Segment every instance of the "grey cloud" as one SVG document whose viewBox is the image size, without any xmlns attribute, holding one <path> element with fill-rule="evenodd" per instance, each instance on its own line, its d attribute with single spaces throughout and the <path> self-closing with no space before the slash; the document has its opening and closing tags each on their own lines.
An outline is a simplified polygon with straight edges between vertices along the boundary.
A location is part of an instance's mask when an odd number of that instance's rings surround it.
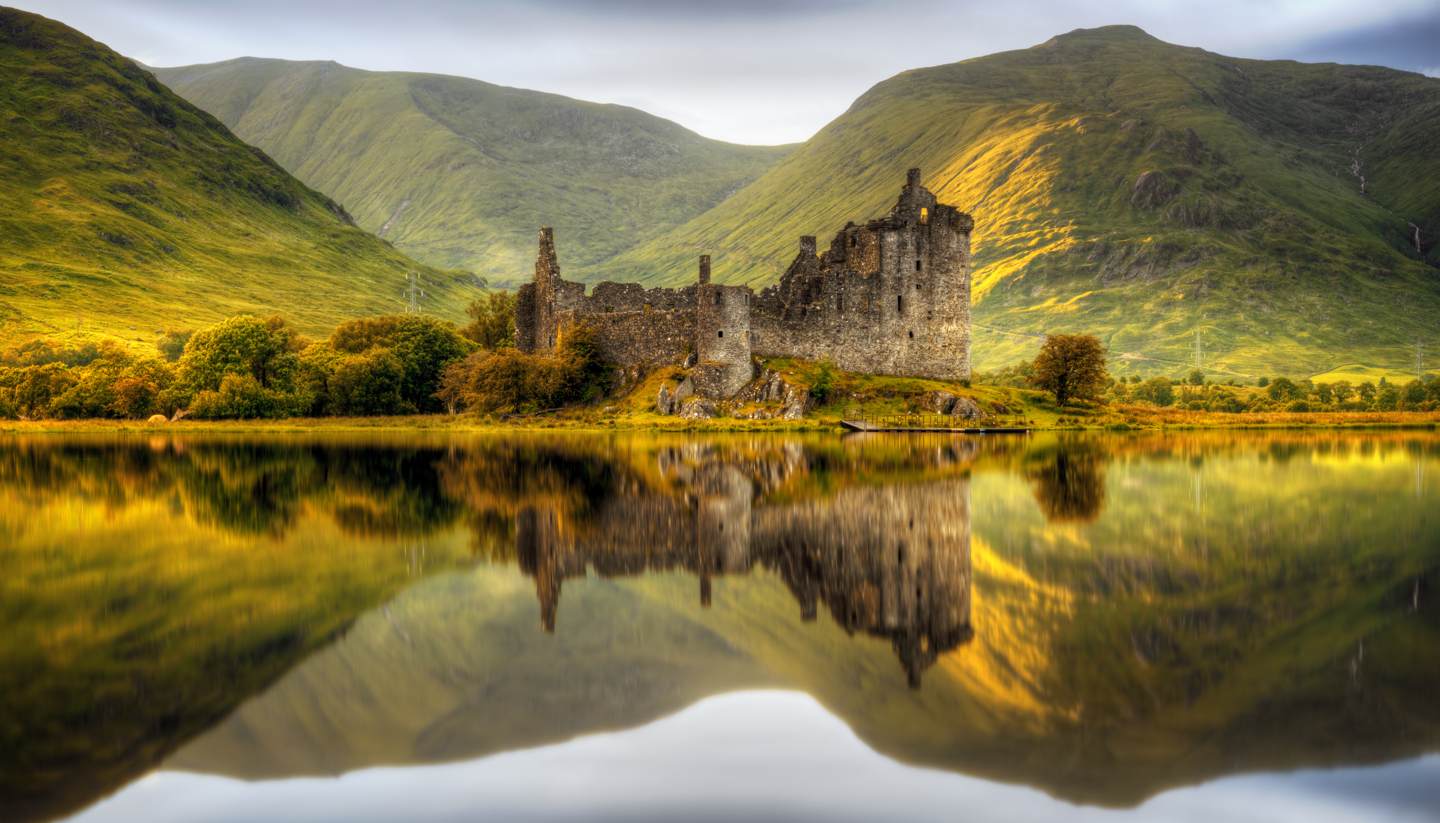
<svg viewBox="0 0 1440 823">
<path fill-rule="evenodd" d="M 752 144 L 802 141 L 847 108 L 864 90 L 898 72 L 1036 44 L 1073 28 L 1129 22 L 1169 41 L 1247 57 L 1376 62 L 1413 70 L 1440 67 L 1438 9 L 1432 0 L 1211 0 L 1206 4 L 1167 0 L 1008 0 L 1004 4 L 971 0 L 729 0 L 670 2 L 661 0 L 340 0 L 4 0 L 59 19 L 127 54 L 157 66 L 209 62 L 247 55 L 301 59 L 329 59 L 365 69 L 441 72 L 605 102 L 622 102 L 675 120 L 708 136 Z"/>
</svg>

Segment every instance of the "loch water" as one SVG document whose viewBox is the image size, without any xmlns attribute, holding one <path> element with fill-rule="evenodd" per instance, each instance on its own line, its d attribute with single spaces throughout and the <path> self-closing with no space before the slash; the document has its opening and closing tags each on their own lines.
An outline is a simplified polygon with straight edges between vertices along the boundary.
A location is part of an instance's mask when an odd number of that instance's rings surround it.
<svg viewBox="0 0 1440 823">
<path fill-rule="evenodd" d="M 170 821 L 567 820 L 1440 820 L 1440 433 L 1302 430 L 1011 436 L 574 434 L 25 435 L 0 439 L 0 820 Z"/>
</svg>

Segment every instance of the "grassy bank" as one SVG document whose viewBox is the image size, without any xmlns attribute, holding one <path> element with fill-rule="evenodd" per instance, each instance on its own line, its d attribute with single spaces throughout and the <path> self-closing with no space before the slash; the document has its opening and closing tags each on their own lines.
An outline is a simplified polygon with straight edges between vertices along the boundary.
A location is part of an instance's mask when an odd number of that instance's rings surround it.
<svg viewBox="0 0 1440 823">
<path fill-rule="evenodd" d="M 417 415 L 411 416 L 222 421 L 181 421 L 151 424 L 138 420 L 84 420 L 0 421 L 0 433 L 258 433 L 371 432 L 377 434 L 399 432 L 476 433 L 542 431 L 671 431 L 675 432 L 838 431 L 844 408 L 825 406 L 799 420 L 718 418 L 696 421 L 656 414 L 653 410 L 611 405 L 540 414 L 489 418 L 466 415 Z M 983 386 L 972 389 L 976 395 L 997 394 L 1023 400 L 1022 413 L 1010 416 L 1004 424 L 1039 431 L 1096 430 L 1345 428 L 1440 429 L 1440 412 L 1223 413 L 1190 411 L 1137 405 L 1092 406 L 1059 410 L 1033 392 Z M 881 413 L 879 409 L 867 408 L 869 414 Z"/>
</svg>

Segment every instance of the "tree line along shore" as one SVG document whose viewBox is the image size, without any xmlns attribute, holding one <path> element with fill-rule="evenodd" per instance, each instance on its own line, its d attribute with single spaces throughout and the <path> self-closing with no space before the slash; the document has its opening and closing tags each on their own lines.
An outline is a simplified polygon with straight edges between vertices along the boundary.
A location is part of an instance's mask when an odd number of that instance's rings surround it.
<svg viewBox="0 0 1440 823">
<path fill-rule="evenodd" d="M 153 353 L 138 353 L 113 343 L 68 343 L 39 338 L 0 351 L 0 419 L 19 421 L 256 421 L 385 418 L 402 425 L 415 425 L 414 415 L 447 415 L 458 425 L 673 425 L 653 409 L 655 387 L 682 375 L 680 367 L 662 367 L 646 374 L 616 369 L 603 360 L 584 326 L 571 331 L 553 354 L 526 354 L 514 348 L 514 295 L 497 291 L 471 304 L 468 324 L 461 326 L 420 314 L 367 317 L 342 323 L 325 339 L 306 339 L 279 317 L 236 316 L 204 329 L 161 333 Z M 1051 335 L 1035 359 L 961 383 L 843 373 L 830 364 L 775 360 L 760 363 L 761 371 L 803 396 L 803 414 L 771 422 L 755 409 L 704 422 L 703 428 L 751 427 L 757 423 L 829 425 L 854 408 L 869 414 L 946 414 L 958 397 L 990 423 L 1036 427 L 1123 427 L 1155 425 L 1433 425 L 1440 416 L 1440 378 L 1432 374 L 1405 382 L 1319 382 L 1282 376 L 1262 377 L 1248 384 L 1212 379 L 1198 369 L 1182 376 L 1114 377 L 1108 373 L 1101 341 L 1089 335 Z"/>
</svg>

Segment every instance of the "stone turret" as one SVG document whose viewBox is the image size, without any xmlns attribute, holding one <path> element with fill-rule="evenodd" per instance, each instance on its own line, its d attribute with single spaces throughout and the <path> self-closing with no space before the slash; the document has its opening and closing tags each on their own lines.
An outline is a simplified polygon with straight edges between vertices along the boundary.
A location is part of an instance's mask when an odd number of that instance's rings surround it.
<svg viewBox="0 0 1440 823">
<path fill-rule="evenodd" d="M 709 256 L 701 256 L 700 277 L 696 298 L 696 329 L 695 348 L 697 359 L 694 380 L 697 393 L 711 399 L 730 398 L 754 377 L 750 338 L 750 306 L 752 294 L 748 287 L 716 285 L 710 282 Z"/>
</svg>

